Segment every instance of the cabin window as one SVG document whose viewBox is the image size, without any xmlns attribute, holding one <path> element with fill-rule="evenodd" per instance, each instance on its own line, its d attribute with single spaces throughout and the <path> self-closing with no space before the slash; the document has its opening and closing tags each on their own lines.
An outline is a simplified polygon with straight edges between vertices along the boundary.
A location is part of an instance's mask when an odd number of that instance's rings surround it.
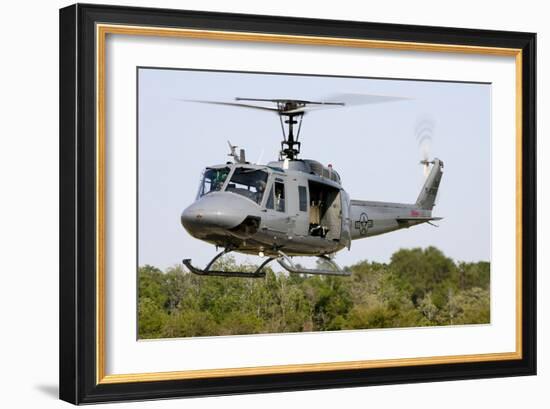
<svg viewBox="0 0 550 409">
<path fill-rule="evenodd" d="M 200 184 L 198 198 L 204 195 L 212 192 L 221 190 L 228 175 L 230 171 L 230 167 L 225 167 L 223 168 L 207 168 L 203 173 L 202 179 Z"/>
<path fill-rule="evenodd" d="M 275 182 L 274 186 L 275 196 L 275 209 L 280 212 L 285 212 L 285 194 L 284 183 L 279 182 Z"/>
<path fill-rule="evenodd" d="M 307 212 L 307 188 L 304 186 L 298 186 L 299 200 L 299 209 L 300 211 Z"/>
<path fill-rule="evenodd" d="M 269 194 L 266 203 L 266 208 L 269 209 L 274 209 L 274 200 L 273 189 L 272 187 L 269 191 Z"/>
<path fill-rule="evenodd" d="M 264 171 L 256 169 L 244 168 L 236 168 L 227 186 L 226 191 L 241 195 L 259 204 L 261 203 L 266 186 L 268 174 Z"/>
</svg>

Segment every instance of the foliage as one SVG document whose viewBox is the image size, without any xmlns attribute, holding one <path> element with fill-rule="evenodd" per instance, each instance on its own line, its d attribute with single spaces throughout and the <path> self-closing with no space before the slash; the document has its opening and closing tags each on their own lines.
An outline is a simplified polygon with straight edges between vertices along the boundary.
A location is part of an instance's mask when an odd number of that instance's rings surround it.
<svg viewBox="0 0 550 409">
<path fill-rule="evenodd" d="M 148 265 L 139 268 L 139 291 L 138 322 L 140 338 L 161 338 L 224 335 L 408 327 L 490 323 L 490 262 L 463 263 L 456 263 L 434 247 L 398 250 L 387 264 L 364 261 L 347 268 L 353 273 L 349 277 L 315 276 L 275 273 L 269 267 L 265 278 L 233 278 L 196 276 L 184 270 L 182 266 L 175 266 L 164 271 Z M 225 257 L 217 261 L 215 270 L 253 271 L 256 266 L 246 264 L 238 265 L 232 257 Z"/>
</svg>

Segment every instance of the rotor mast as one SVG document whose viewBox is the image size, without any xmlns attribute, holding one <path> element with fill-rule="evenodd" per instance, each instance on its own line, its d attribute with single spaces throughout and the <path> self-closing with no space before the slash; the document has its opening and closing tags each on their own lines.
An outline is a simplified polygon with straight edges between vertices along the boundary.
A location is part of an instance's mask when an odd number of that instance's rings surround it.
<svg viewBox="0 0 550 409">
<path fill-rule="evenodd" d="M 301 144 L 298 140 L 301 128 L 303 116 L 306 112 L 289 112 L 305 106 L 306 105 L 292 102 L 283 102 L 285 103 L 278 102 L 278 108 L 283 135 L 283 141 L 281 141 L 281 149 L 280 154 L 281 160 L 283 157 L 292 160 L 296 159 L 300 152 Z M 294 131 L 294 125 L 298 125 L 298 129 L 295 136 Z M 286 132 L 283 123 L 287 124 L 288 132 Z M 286 120 L 282 118 L 286 116 Z"/>
</svg>

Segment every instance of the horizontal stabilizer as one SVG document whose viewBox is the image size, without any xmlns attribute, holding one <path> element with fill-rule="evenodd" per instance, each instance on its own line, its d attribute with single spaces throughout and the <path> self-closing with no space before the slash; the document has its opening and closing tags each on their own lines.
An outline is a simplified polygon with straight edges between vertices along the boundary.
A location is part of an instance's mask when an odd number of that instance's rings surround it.
<svg viewBox="0 0 550 409">
<path fill-rule="evenodd" d="M 422 217 L 418 216 L 420 217 L 397 217 L 396 219 L 400 227 L 406 227 L 406 228 L 424 223 L 428 223 L 436 227 L 439 227 L 432 223 L 433 221 L 437 221 L 442 219 L 442 217 Z"/>
<path fill-rule="evenodd" d="M 444 219 L 441 217 L 398 217 L 395 219 L 399 222 L 421 222 L 436 221 Z"/>
</svg>

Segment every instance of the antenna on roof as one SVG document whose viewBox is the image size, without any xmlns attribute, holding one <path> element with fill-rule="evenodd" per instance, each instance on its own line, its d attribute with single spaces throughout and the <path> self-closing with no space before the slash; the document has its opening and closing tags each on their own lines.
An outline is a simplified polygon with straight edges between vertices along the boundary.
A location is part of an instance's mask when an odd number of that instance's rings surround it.
<svg viewBox="0 0 550 409">
<path fill-rule="evenodd" d="M 227 142 L 229 146 L 231 152 L 227 155 L 231 157 L 232 157 L 235 163 L 247 163 L 246 160 L 245 153 L 245 149 L 240 148 L 239 154 L 237 154 L 236 149 L 239 146 L 235 145 L 232 145 L 230 141 L 228 140 Z"/>
</svg>

